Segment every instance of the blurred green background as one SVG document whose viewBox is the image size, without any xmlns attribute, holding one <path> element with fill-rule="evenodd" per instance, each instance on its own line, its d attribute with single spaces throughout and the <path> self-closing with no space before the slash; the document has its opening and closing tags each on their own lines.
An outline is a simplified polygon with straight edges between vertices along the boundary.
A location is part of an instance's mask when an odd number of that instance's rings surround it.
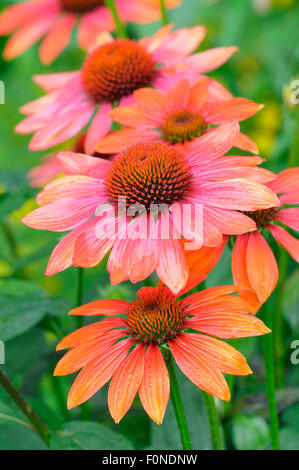
<svg viewBox="0 0 299 470">
<path fill-rule="evenodd" d="M 19 219 L 36 206 L 34 199 L 36 191 L 29 188 L 26 176 L 27 171 L 39 162 L 43 153 L 27 151 L 29 137 L 14 134 L 13 127 L 22 119 L 17 108 L 41 95 L 41 91 L 31 80 L 33 74 L 75 70 L 79 68 L 84 57 L 83 51 L 79 51 L 75 40 L 49 68 L 41 66 L 37 54 L 37 46 L 33 47 L 22 56 L 10 63 L 0 61 L 0 79 L 5 83 L 5 105 L 0 105 L 0 217 L 1 221 L 0 234 L 0 340 L 5 341 L 6 363 L 3 368 L 49 427 L 55 431 L 51 444 L 51 449 L 180 449 L 180 442 L 171 405 L 169 404 L 163 425 L 159 427 L 150 422 L 137 399 L 131 410 L 117 427 L 108 414 L 106 399 L 107 387 L 100 391 L 86 406 L 67 412 L 66 398 L 73 377 L 52 378 L 52 371 L 60 356 L 55 351 L 56 342 L 76 327 L 74 321 L 65 315 L 76 302 L 77 269 L 72 268 L 51 278 L 44 278 L 44 272 L 51 250 L 60 238 L 59 234 L 36 231 L 22 225 Z M 236 45 L 241 49 L 227 64 L 210 75 L 219 80 L 237 96 L 243 96 L 265 104 L 262 111 L 242 125 L 242 130 L 256 141 L 269 169 L 279 171 L 287 167 L 296 129 L 296 107 L 290 103 L 290 84 L 299 74 L 299 4 L 294 0 L 183 0 L 183 6 L 168 15 L 177 28 L 202 24 L 208 27 L 207 37 L 199 48 Z M 218 403 L 223 422 L 227 448 L 242 449 L 262 449 L 270 447 L 263 361 L 262 340 L 258 338 L 241 340 L 238 345 L 254 371 L 254 376 L 236 379 L 233 403 L 228 406 Z M 281 446 L 285 449 L 299 449 L 299 365 L 291 365 L 290 358 L 292 341 L 299 339 L 299 270 L 294 260 L 288 260 L 288 277 L 283 294 L 283 338 L 284 374 L 278 394 L 281 431 Z M 45 445 L 32 430 L 24 417 L 0 388 L 0 449 L 44 449 Z M 179 374 L 194 449 L 211 449 L 206 417 L 199 390 Z M 111 288 L 103 263 L 101 267 L 85 270 L 84 289 L 84 303 L 100 297 L 131 298 L 138 287 L 127 283 Z M 229 250 L 208 278 L 207 285 L 227 284 L 231 282 Z M 143 26 L 129 25 L 130 34 L 134 37 L 149 35 L 159 28 L 158 24 Z M 0 10 L 16 2 L 0 0 Z M 13 240 L 7 236 L 8 228 L 15 235 Z M 5 45 L 5 38 L 0 38 L 0 50 Z"/>
</svg>

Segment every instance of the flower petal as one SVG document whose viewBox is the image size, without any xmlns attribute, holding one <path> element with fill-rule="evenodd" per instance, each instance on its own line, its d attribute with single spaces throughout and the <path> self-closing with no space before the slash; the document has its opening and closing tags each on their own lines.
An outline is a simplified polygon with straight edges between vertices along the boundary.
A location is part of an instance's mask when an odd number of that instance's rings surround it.
<svg viewBox="0 0 299 470">
<path fill-rule="evenodd" d="M 145 345 L 141 344 L 136 346 L 134 350 L 121 362 L 113 374 L 108 393 L 108 405 L 110 413 L 115 422 L 119 423 L 122 418 L 127 412 L 131 406 L 140 385 L 143 376 Z"/>
<path fill-rule="evenodd" d="M 254 115 L 262 106 L 252 101 L 245 98 L 232 98 L 232 99 L 222 102 L 206 104 L 201 109 L 201 114 L 205 121 L 210 124 L 222 124 L 236 120 L 238 121 L 242 121 Z"/>
<path fill-rule="evenodd" d="M 250 233 L 247 246 L 246 255 L 246 260 L 248 276 L 250 284 L 261 302 L 264 303 L 268 298 L 276 287 L 278 279 L 278 267 L 273 252 L 264 238 L 258 231 Z"/>
<path fill-rule="evenodd" d="M 202 354 L 198 351 L 190 350 L 188 346 L 189 346 L 188 338 L 189 334 L 182 334 L 177 340 L 169 341 L 169 346 L 172 354 L 177 364 L 184 374 L 198 387 L 208 393 L 220 399 L 228 401 L 230 398 L 230 393 L 229 388 L 223 376 L 212 360 L 208 360 L 206 356 Z"/>
<path fill-rule="evenodd" d="M 139 395 L 143 407 L 152 420 L 158 424 L 162 423 L 169 398 L 170 392 L 170 383 L 168 371 L 161 353 L 158 346 L 151 344 L 147 349 L 145 356 L 144 371 L 143 377 L 139 389 Z"/>
<path fill-rule="evenodd" d="M 78 375 L 70 390 L 67 403 L 69 409 L 79 405 L 87 400 L 92 396 L 107 383 L 120 363 L 126 356 L 130 347 L 132 346 L 132 341 L 127 339 L 119 342 L 107 348 L 104 354 L 89 362 Z"/>
<path fill-rule="evenodd" d="M 279 243 L 283 246 L 294 259 L 295 261 L 299 262 L 299 240 L 298 240 L 291 235 L 283 228 L 279 226 L 271 224 L 269 224 L 268 227 L 276 240 Z"/>
<path fill-rule="evenodd" d="M 78 307 L 70 311 L 68 315 L 74 315 L 93 316 L 97 315 L 110 316 L 120 315 L 126 313 L 130 307 L 130 303 L 126 301 L 117 299 L 101 299 L 103 300 L 94 301 Z"/>
</svg>

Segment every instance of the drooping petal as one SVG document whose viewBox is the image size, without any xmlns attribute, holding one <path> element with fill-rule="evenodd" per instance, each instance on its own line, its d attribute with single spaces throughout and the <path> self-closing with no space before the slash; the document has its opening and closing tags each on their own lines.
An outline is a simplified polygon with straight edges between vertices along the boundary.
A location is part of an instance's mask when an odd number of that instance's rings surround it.
<svg viewBox="0 0 299 470">
<path fill-rule="evenodd" d="M 86 135 L 85 146 L 85 152 L 90 155 L 93 155 L 97 142 L 107 135 L 112 125 L 112 119 L 109 114 L 112 109 L 112 105 L 109 103 L 104 103 L 100 108 L 95 116 L 92 121 L 91 125 L 90 125 Z"/>
<path fill-rule="evenodd" d="M 127 412 L 131 406 L 142 380 L 144 367 L 144 361 L 145 345 L 141 344 L 136 346 L 134 350 L 121 362 L 113 374 L 108 393 L 108 405 L 110 413 L 115 422 L 119 423 L 122 418 Z"/>
<path fill-rule="evenodd" d="M 208 361 L 212 361 L 221 372 L 230 374 L 243 375 L 248 375 L 252 372 L 247 363 L 245 357 L 234 348 L 228 344 L 217 339 L 198 334 L 187 334 L 186 343 L 189 349 L 193 351 L 196 354 L 206 357 Z"/>
<path fill-rule="evenodd" d="M 183 289 L 188 280 L 189 274 L 189 269 L 182 245 L 181 240 L 173 239 L 167 239 L 169 240 L 160 239 L 158 245 L 159 249 L 158 254 L 158 262 L 156 270 L 157 274 L 164 284 L 168 286 L 172 292 L 177 293 Z"/>
<path fill-rule="evenodd" d="M 268 228 L 269 228 L 276 241 L 282 245 L 295 260 L 295 261 L 299 262 L 299 240 L 298 240 L 291 235 L 283 228 L 279 226 L 273 224 L 269 224 Z"/>
<path fill-rule="evenodd" d="M 278 193 L 282 193 L 290 191 L 298 191 L 299 183 L 299 167 L 295 167 L 297 168 L 290 168 L 281 172 L 277 177 L 277 179 L 271 184 L 271 188 L 276 192 Z"/>
<path fill-rule="evenodd" d="M 190 350 L 188 346 L 188 338 L 189 334 L 182 334 L 177 340 L 169 341 L 169 345 L 171 352 L 174 357 L 175 361 L 184 374 L 198 387 L 208 393 L 220 399 L 228 401 L 230 398 L 230 393 L 229 388 L 223 376 L 212 360 L 208 360 L 206 356 L 202 354 L 198 351 Z"/>
<path fill-rule="evenodd" d="M 162 423 L 169 398 L 170 392 L 170 383 L 168 371 L 161 353 L 158 346 L 151 344 L 147 349 L 145 356 L 144 371 L 142 380 L 139 389 L 139 395 L 143 407 L 152 420 L 158 424 Z"/>
<path fill-rule="evenodd" d="M 247 291 L 246 289 L 239 290 L 238 293 L 243 300 L 247 303 L 252 313 L 256 313 L 260 307 L 261 303 L 258 298 L 256 294 L 252 289 L 248 276 L 247 265 L 247 247 L 249 239 L 249 234 L 245 234 L 243 235 L 239 235 L 236 239 L 232 254 L 232 273 L 234 281 L 237 286 L 247 287 Z"/>
<path fill-rule="evenodd" d="M 31 22 L 25 24 L 16 31 L 7 42 L 3 52 L 3 55 L 6 60 L 11 60 L 19 56 L 42 37 L 53 25 L 56 20 L 57 16 L 57 12 L 55 11 L 44 16 L 33 19 Z"/>
<path fill-rule="evenodd" d="M 105 353 L 96 359 L 89 362 L 78 375 L 71 388 L 68 398 L 67 405 L 69 409 L 79 405 L 87 400 L 92 396 L 107 383 L 120 363 L 126 356 L 130 347 L 132 346 L 132 341 L 127 339 L 128 340 L 123 340 L 108 348 Z"/>
<path fill-rule="evenodd" d="M 46 37 L 43 41 L 40 48 L 40 57 L 43 64 L 47 65 L 54 61 L 69 43 L 71 38 L 71 34 L 73 29 L 75 25 L 75 15 L 69 14 L 58 19 Z"/>
<path fill-rule="evenodd" d="M 294 230 L 299 231 L 299 208 L 289 208 L 285 209 L 280 209 L 275 216 L 274 219 L 280 221 Z"/>
<path fill-rule="evenodd" d="M 240 132 L 240 133 L 236 141 L 235 142 L 234 146 L 238 148 L 252 153 L 257 155 L 259 154 L 259 150 L 255 142 L 246 135 Z"/>
<path fill-rule="evenodd" d="M 264 238 L 258 231 L 255 231 L 250 234 L 247 246 L 246 255 L 246 262 L 249 282 L 261 302 L 264 303 L 268 298 L 276 287 L 278 279 L 278 267 L 273 252 Z"/>
</svg>

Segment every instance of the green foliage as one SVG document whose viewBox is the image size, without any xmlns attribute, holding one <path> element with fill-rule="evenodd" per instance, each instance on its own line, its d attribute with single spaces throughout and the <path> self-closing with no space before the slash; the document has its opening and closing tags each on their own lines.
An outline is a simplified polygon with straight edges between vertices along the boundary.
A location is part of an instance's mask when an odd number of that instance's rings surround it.
<svg viewBox="0 0 299 470">
<path fill-rule="evenodd" d="M 265 447 L 268 442 L 270 438 L 269 429 L 267 422 L 263 419 L 257 416 L 236 415 L 233 419 L 232 426 L 232 438 L 234 445 L 237 450 L 244 450 L 261 449 Z"/>
</svg>

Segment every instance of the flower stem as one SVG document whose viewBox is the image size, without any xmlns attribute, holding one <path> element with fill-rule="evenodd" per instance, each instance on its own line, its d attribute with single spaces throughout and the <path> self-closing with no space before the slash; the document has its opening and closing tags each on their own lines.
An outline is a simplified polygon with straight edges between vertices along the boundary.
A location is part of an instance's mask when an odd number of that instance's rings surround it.
<svg viewBox="0 0 299 470">
<path fill-rule="evenodd" d="M 263 337 L 264 343 L 265 369 L 266 375 L 266 381 L 267 393 L 269 416 L 272 447 L 273 450 L 279 450 L 280 446 L 279 441 L 279 425 L 277 408 L 275 390 L 274 358 L 273 336 L 272 334 L 268 334 Z M 269 306 L 269 301 L 267 301 L 263 308 L 265 312 L 265 320 L 268 327 L 271 328 L 272 324 L 272 313 Z"/>
<path fill-rule="evenodd" d="M 128 36 L 124 25 L 121 20 L 119 16 L 115 2 L 115 0 L 105 0 L 105 2 L 107 6 L 110 10 L 112 14 L 115 21 L 117 34 L 119 38 L 127 38 Z"/>
<path fill-rule="evenodd" d="M 160 0 L 161 12 L 162 18 L 162 22 L 165 27 L 168 23 L 168 20 L 167 13 L 165 5 L 165 0 Z"/>
<path fill-rule="evenodd" d="M 36 431 L 40 436 L 46 444 L 48 446 L 50 439 L 50 431 L 46 425 L 39 418 L 32 409 L 30 405 L 27 403 L 19 392 L 13 385 L 8 378 L 4 372 L 0 368 L 0 383 L 16 404 L 27 417 L 30 421 Z"/>
<path fill-rule="evenodd" d="M 192 450 L 190 434 L 189 431 L 186 418 L 182 399 L 179 388 L 174 366 L 172 358 L 169 352 L 166 358 L 166 362 L 170 378 L 170 395 L 175 414 L 176 419 L 181 439 L 182 445 L 183 450 Z"/>
<path fill-rule="evenodd" d="M 224 450 L 222 439 L 221 430 L 221 423 L 219 417 L 218 410 L 217 410 L 213 396 L 203 391 L 203 397 L 209 422 L 211 438 L 213 450 Z"/>
<path fill-rule="evenodd" d="M 18 258 L 19 255 L 17 245 L 12 231 L 9 223 L 7 219 L 6 220 L 2 220 L 1 223 L 3 230 L 12 254 L 13 258 Z"/>
</svg>

